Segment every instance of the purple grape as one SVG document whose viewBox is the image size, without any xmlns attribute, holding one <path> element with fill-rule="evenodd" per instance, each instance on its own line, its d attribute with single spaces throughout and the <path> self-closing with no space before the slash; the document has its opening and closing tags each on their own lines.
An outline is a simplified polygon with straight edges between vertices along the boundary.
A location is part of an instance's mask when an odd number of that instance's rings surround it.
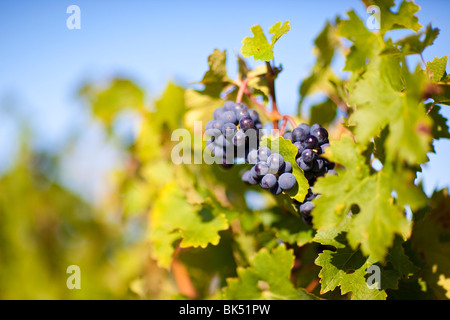
<svg viewBox="0 0 450 320">
<path fill-rule="evenodd" d="M 249 117 L 244 117 L 239 120 L 239 127 L 245 131 L 246 131 L 250 129 L 254 128 L 254 123 L 252 119 L 248 116 Z"/>
<path fill-rule="evenodd" d="M 282 174 L 281 174 L 278 180 L 278 183 L 280 187 L 284 190 L 289 190 L 293 188 L 296 184 L 297 183 L 296 179 L 294 175 L 290 173 L 284 173 Z"/>
<path fill-rule="evenodd" d="M 273 188 L 276 184 L 277 183 L 277 179 L 275 175 L 269 173 L 263 177 L 260 183 L 261 187 L 265 189 L 269 189 Z"/>
<path fill-rule="evenodd" d="M 303 141 L 303 145 L 305 149 L 311 149 L 315 148 L 318 144 L 318 140 L 315 136 L 311 136 L 311 135 L 307 137 L 306 140 Z"/>
</svg>

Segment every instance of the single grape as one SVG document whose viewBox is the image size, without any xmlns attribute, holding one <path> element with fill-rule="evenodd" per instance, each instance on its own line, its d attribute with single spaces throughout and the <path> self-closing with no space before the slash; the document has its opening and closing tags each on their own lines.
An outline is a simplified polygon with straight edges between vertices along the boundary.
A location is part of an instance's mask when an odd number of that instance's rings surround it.
<svg viewBox="0 0 450 320">
<path fill-rule="evenodd" d="M 280 154 L 276 153 L 272 153 L 267 159 L 267 163 L 269 167 L 270 170 L 275 172 L 275 174 L 279 172 L 284 170 L 285 163 L 284 159 Z"/>
<path fill-rule="evenodd" d="M 310 135 L 303 141 L 303 145 L 305 149 L 311 149 L 315 148 L 318 144 L 318 141 L 316 137 Z"/>
<path fill-rule="evenodd" d="M 270 174 L 265 175 L 262 179 L 260 183 L 261 187 L 265 188 L 263 189 L 268 189 L 272 188 L 276 185 L 277 181 L 277 179 L 275 175 L 268 173 Z"/>
<path fill-rule="evenodd" d="M 258 112 L 254 109 L 248 109 L 248 114 L 256 124 L 260 120 Z"/>
<path fill-rule="evenodd" d="M 280 175 L 278 181 L 279 186 L 284 190 L 289 190 L 293 188 L 296 184 L 297 182 L 295 176 L 291 173 L 284 173 Z"/>
<path fill-rule="evenodd" d="M 290 141 L 293 142 L 292 133 L 290 132 L 286 132 L 283 136 L 284 139 L 292 140 Z"/>
<path fill-rule="evenodd" d="M 254 123 L 252 119 L 248 116 L 246 117 L 244 117 L 239 120 L 239 127 L 245 131 L 249 130 L 250 129 L 254 128 Z"/>
<path fill-rule="evenodd" d="M 258 149 L 258 160 L 261 161 L 267 161 L 268 158 L 271 154 L 271 150 L 267 147 L 264 146 Z"/>
<path fill-rule="evenodd" d="M 211 120 L 206 124 L 205 129 L 206 134 L 210 136 L 211 137 L 215 137 L 222 134 L 221 130 L 223 125 L 223 122 L 220 120 Z"/>
<path fill-rule="evenodd" d="M 311 135 L 317 138 L 319 146 L 320 145 L 326 143 L 326 142 L 328 138 L 328 134 L 327 130 L 321 127 L 311 130 Z"/>
<path fill-rule="evenodd" d="M 304 141 L 309 135 L 309 130 L 307 131 L 300 127 L 298 127 L 294 129 L 291 134 L 292 138 L 292 141 L 296 142 L 299 141 Z"/>
<path fill-rule="evenodd" d="M 298 125 L 298 127 L 303 129 L 306 133 L 308 133 L 309 136 L 310 132 L 310 127 L 305 123 L 301 123 L 303 124 Z"/>
<path fill-rule="evenodd" d="M 256 164 L 258 160 L 258 150 L 254 149 L 250 151 L 247 157 L 247 159 L 248 163 L 252 164 Z"/>
<path fill-rule="evenodd" d="M 234 108 L 234 110 L 236 113 L 240 111 L 241 110 L 247 110 L 247 106 L 243 103 L 235 103 Z"/>
<path fill-rule="evenodd" d="M 233 137 L 237 130 L 236 125 L 230 122 L 226 123 L 225 123 L 222 128 L 222 133 L 227 137 Z"/>
<path fill-rule="evenodd" d="M 236 111 L 235 114 L 237 121 L 239 121 L 243 118 L 246 117 L 250 117 L 251 119 L 251 117 L 246 109 L 241 109 L 243 110 Z"/>
<path fill-rule="evenodd" d="M 305 149 L 301 154 L 301 156 L 304 162 L 308 164 L 309 164 L 314 160 L 316 156 L 315 152 L 311 149 Z"/>
<path fill-rule="evenodd" d="M 312 136 L 312 132 L 317 129 L 322 127 L 319 125 L 321 124 L 316 124 L 318 123 L 311 125 L 310 129 L 310 133 Z"/>
<path fill-rule="evenodd" d="M 223 109 L 226 111 L 234 111 L 234 108 L 236 103 L 233 101 L 226 101 L 223 106 Z"/>
<path fill-rule="evenodd" d="M 214 119 L 216 120 L 220 120 L 223 115 L 225 111 L 223 108 L 218 108 L 214 110 L 213 115 Z"/>
<path fill-rule="evenodd" d="M 259 162 L 254 166 L 254 170 L 257 176 L 258 177 L 262 178 L 264 175 L 268 174 L 269 167 L 268 167 L 267 163 L 263 162 Z"/>
<path fill-rule="evenodd" d="M 242 176 L 241 179 L 242 181 L 248 183 L 249 181 L 250 176 L 251 178 L 251 173 L 248 169 L 248 171 L 245 171 Z"/>
<path fill-rule="evenodd" d="M 220 119 L 224 122 L 226 123 L 230 123 L 237 124 L 237 119 L 236 114 L 232 111 L 227 111 L 223 113 Z"/>
<path fill-rule="evenodd" d="M 306 202 L 305 202 L 301 205 L 300 205 L 299 209 L 300 213 L 304 216 L 310 216 L 312 211 L 314 208 L 315 207 L 313 203 L 309 201 L 308 201 Z"/>
</svg>

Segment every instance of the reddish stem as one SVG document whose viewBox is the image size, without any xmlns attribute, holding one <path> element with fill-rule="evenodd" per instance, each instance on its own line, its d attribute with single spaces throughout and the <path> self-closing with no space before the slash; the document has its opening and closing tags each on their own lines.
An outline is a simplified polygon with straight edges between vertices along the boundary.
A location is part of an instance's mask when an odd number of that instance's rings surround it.
<svg viewBox="0 0 450 320">
<path fill-rule="evenodd" d="M 289 122 L 294 129 L 295 127 L 296 129 L 297 125 L 295 121 L 292 117 L 288 115 L 284 115 L 282 125 L 280 131 L 280 135 L 282 136 L 284 135 L 287 123 Z"/>
<path fill-rule="evenodd" d="M 272 117 L 271 113 L 270 113 L 264 105 L 260 103 L 252 96 L 248 90 L 249 89 L 245 89 L 245 94 L 248 96 L 250 100 L 256 104 L 265 115 L 271 119 Z"/>
</svg>

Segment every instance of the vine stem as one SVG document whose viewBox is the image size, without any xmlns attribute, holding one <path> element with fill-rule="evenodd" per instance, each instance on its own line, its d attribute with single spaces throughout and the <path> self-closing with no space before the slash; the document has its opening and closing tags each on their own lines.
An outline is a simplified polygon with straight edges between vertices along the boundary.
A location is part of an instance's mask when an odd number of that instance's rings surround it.
<svg viewBox="0 0 450 320">
<path fill-rule="evenodd" d="M 249 89 L 245 89 L 245 94 L 248 96 L 251 101 L 255 103 L 258 107 L 267 117 L 271 118 L 271 113 L 267 110 L 266 106 L 260 103 L 252 96 L 248 90 Z"/>
<path fill-rule="evenodd" d="M 276 100 L 275 87 L 275 82 L 276 74 L 269 61 L 266 61 L 266 66 L 267 70 L 266 77 L 268 84 L 272 103 L 271 118 L 273 125 L 273 129 L 278 129 L 278 120 L 282 118 L 282 117 L 278 111 L 278 108 Z"/>
<path fill-rule="evenodd" d="M 278 110 L 275 91 L 275 79 L 279 70 L 275 69 L 271 66 L 270 62 L 266 61 L 266 65 L 267 71 L 265 75 L 268 84 L 272 106 L 272 110 L 270 111 L 267 110 L 266 106 L 258 102 L 255 97 L 253 97 L 247 87 L 249 81 L 256 77 L 247 77 L 239 84 L 239 88 L 236 99 L 237 103 L 241 102 L 244 95 L 247 95 L 250 100 L 255 103 L 262 112 L 269 118 L 273 125 L 273 129 L 279 129 L 279 120 L 283 118 L 282 126 L 280 131 L 280 135 L 283 135 L 288 122 L 295 128 L 297 125 L 295 121 L 291 116 L 287 115 L 281 115 Z"/>
<path fill-rule="evenodd" d="M 254 78 L 255 77 L 246 77 L 239 85 L 239 90 L 237 94 L 236 102 L 238 103 L 242 102 L 242 99 L 244 94 L 247 89 L 247 85 L 250 80 Z"/>
<path fill-rule="evenodd" d="M 294 129 L 295 127 L 296 129 L 297 125 L 295 121 L 292 117 L 288 115 L 284 115 L 282 125 L 280 131 L 280 136 L 282 136 L 284 135 L 286 126 L 288 122 L 289 122 Z"/>
</svg>

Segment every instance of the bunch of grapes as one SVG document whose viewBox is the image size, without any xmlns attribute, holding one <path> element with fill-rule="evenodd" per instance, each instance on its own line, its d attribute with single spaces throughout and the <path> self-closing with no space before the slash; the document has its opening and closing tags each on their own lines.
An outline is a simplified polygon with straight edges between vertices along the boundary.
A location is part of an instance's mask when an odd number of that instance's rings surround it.
<svg viewBox="0 0 450 320">
<path fill-rule="evenodd" d="M 272 153 L 268 147 L 264 146 L 256 150 L 256 149 L 249 152 L 247 159 L 249 163 L 254 164 L 252 168 L 244 173 L 242 177 L 242 180 L 247 183 L 253 185 L 259 184 L 262 188 L 270 190 L 275 195 L 277 195 L 284 191 L 288 191 L 292 189 L 296 186 L 297 182 L 295 177 L 292 173 L 292 166 L 290 162 L 284 160 L 284 158 L 279 153 Z"/>
<path fill-rule="evenodd" d="M 328 133 L 326 129 L 317 124 L 315 124 L 310 127 L 306 124 L 301 124 L 290 132 L 285 133 L 284 138 L 291 140 L 293 144 L 297 147 L 298 151 L 296 158 L 297 165 L 303 170 L 310 187 L 303 203 L 299 203 L 299 211 L 302 216 L 303 221 L 308 224 L 311 224 L 311 212 L 314 207 L 312 200 L 319 195 L 314 193 L 311 188 L 314 184 L 317 178 L 326 174 L 337 174 L 334 169 L 335 163 L 329 161 L 321 156 L 329 146 Z"/>
<path fill-rule="evenodd" d="M 221 164 L 223 168 L 230 168 L 234 163 L 237 157 L 245 159 L 250 151 L 258 148 L 259 142 L 259 132 L 262 128 L 262 124 L 258 112 L 254 109 L 250 109 L 243 103 L 238 103 L 231 101 L 226 101 L 223 106 L 214 110 L 213 115 L 214 119 L 207 123 L 205 129 L 210 138 L 207 142 L 207 148 L 210 149 L 217 162 Z"/>
</svg>

